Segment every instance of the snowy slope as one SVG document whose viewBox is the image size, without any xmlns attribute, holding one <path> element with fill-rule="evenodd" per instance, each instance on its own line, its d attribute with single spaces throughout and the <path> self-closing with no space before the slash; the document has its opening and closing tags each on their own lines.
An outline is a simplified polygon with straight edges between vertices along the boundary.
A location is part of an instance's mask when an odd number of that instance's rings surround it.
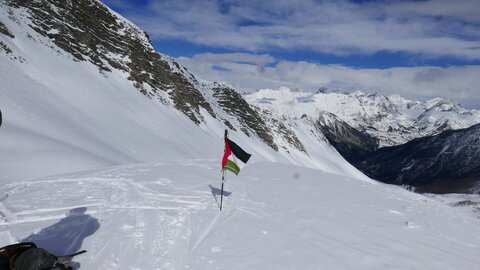
<svg viewBox="0 0 480 270">
<path fill-rule="evenodd" d="M 456 104 L 448 100 L 438 98 L 422 102 L 408 100 L 396 95 L 386 96 L 379 94 L 369 94 L 358 91 L 353 93 L 343 93 L 323 90 L 316 93 L 308 93 L 284 87 L 278 90 L 264 89 L 244 96 L 248 102 L 259 107 L 270 111 L 274 114 L 288 118 L 300 118 L 303 114 L 316 118 L 323 111 L 334 114 L 354 128 L 363 131 L 380 140 L 380 147 L 403 144 L 415 138 L 435 135 L 447 130 L 461 129 L 469 127 L 480 122 L 480 111 L 464 109 L 460 104 Z"/>
<path fill-rule="evenodd" d="M 80 247 L 89 252 L 76 258 L 79 269 L 338 269 L 396 269 L 475 270 L 480 263 L 480 220 L 473 214 L 398 187 L 364 181 L 297 166 L 266 162 L 254 162 L 245 167 L 238 177 L 227 175 L 223 212 L 218 210 L 220 181 L 217 160 L 196 160 L 122 166 L 90 173 L 67 175 L 13 183 L 1 187 L 3 220 L 0 224 L 1 244 L 18 240 L 32 240 L 58 253 L 74 251 Z M 35 198 L 34 205 L 28 198 Z"/>
</svg>

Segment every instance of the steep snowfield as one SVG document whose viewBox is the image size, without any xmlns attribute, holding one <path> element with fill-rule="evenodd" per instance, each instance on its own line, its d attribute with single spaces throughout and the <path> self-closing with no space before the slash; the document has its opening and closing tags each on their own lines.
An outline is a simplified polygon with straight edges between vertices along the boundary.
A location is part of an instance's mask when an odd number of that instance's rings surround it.
<svg viewBox="0 0 480 270">
<path fill-rule="evenodd" d="M 436 135 L 446 130 L 467 128 L 480 122 L 480 110 L 466 110 L 460 105 L 447 100 L 438 98 L 422 102 L 408 100 L 396 95 L 386 96 L 379 94 L 369 94 L 358 91 L 350 94 L 331 92 L 308 93 L 283 87 L 277 90 L 269 89 L 263 89 L 244 96 L 249 103 L 270 111 L 275 115 L 295 119 L 305 115 L 316 118 L 323 111 L 335 114 L 341 119 L 358 130 L 365 131 L 374 137 L 380 139 L 380 146 L 389 146 L 403 144 L 415 138 Z"/>
<path fill-rule="evenodd" d="M 165 106 L 159 106 L 158 101 L 148 100 L 131 86 L 128 81 L 116 74 L 110 74 L 109 78 L 104 78 L 92 67 L 79 62 L 75 65 L 69 64 L 58 57 L 52 57 L 48 60 L 54 63 L 55 68 L 45 70 L 40 66 L 35 67 L 32 63 L 24 64 L 21 69 L 10 61 L 2 59 L 0 66 L 2 75 L 1 107 L 5 121 L 0 134 L 1 179 L 36 176 L 86 169 L 165 158 L 176 159 L 187 156 L 196 157 L 213 157 L 215 152 L 221 151 L 221 145 L 178 112 Z M 191 130 L 195 130 L 195 136 L 199 141 L 192 140 Z M 205 153 L 205 145 L 216 151 Z M 181 141 L 180 145 L 173 143 Z"/>
<path fill-rule="evenodd" d="M 72 57 L 26 26 L 28 19 L 17 11 L 1 8 L 0 21 L 16 36 L 12 39 L 0 33 L 0 39 L 12 52 L 0 51 L 0 107 L 4 118 L 0 134 L 0 246 L 19 241 L 33 241 L 59 255 L 87 248 L 88 253 L 79 256 L 74 266 L 78 269 L 475 269 L 480 263 L 480 220 L 473 213 L 454 208 L 443 202 L 370 180 L 346 162 L 331 146 L 315 137 L 307 126 L 298 121 L 292 123 L 301 142 L 308 150 L 308 155 L 290 148 L 275 152 L 256 137 L 248 137 L 240 132 L 231 132 L 232 139 L 254 155 L 239 176 L 227 175 L 224 211 L 219 212 L 220 160 L 223 150 L 222 138 L 224 127 L 219 121 L 204 114 L 206 122 L 198 126 L 179 111 L 154 99 L 147 99 L 125 78 L 129 75 L 115 69 L 102 75 L 92 63 L 74 61 Z"/>
<path fill-rule="evenodd" d="M 121 166 L 94 172 L 44 178 L 31 181 L 20 181 L 0 187 L 3 198 L 1 206 L 2 216 L 0 239 L 3 244 L 17 240 L 32 240 L 54 252 L 60 253 L 86 249 L 88 253 L 78 256 L 76 266 L 82 269 L 366 269 L 465 269 L 477 269 L 480 262 L 480 220 L 468 213 L 426 197 L 406 191 L 398 187 L 364 181 L 297 166 L 266 162 L 254 162 L 245 167 L 239 176 L 227 175 L 223 212 L 219 211 L 220 176 L 217 160 L 196 160 Z"/>
</svg>

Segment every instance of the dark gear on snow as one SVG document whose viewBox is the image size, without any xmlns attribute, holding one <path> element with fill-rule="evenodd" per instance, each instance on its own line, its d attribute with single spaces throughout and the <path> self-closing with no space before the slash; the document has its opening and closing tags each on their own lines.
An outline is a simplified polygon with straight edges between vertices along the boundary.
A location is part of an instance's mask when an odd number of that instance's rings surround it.
<svg viewBox="0 0 480 270">
<path fill-rule="evenodd" d="M 10 245 L 0 248 L 0 270 L 71 270 L 70 263 L 73 257 L 86 252 L 83 250 L 74 254 L 63 256 L 56 256 L 41 248 L 37 248 L 35 244 L 31 242 L 24 242 L 26 243 L 21 243 Z"/>
<path fill-rule="evenodd" d="M 45 250 L 40 248 L 31 248 L 24 251 L 19 255 L 17 257 L 11 266 L 11 270 L 28 270 L 51 269 L 56 263 L 56 258 Z"/>
<path fill-rule="evenodd" d="M 11 269 L 10 265 L 13 264 L 13 263 L 17 256 L 21 254 L 24 251 L 31 248 L 36 248 L 35 244 L 31 242 L 23 242 L 25 243 L 21 243 L 9 245 L 1 248 L 0 251 L 0 270 L 6 270 Z"/>
</svg>

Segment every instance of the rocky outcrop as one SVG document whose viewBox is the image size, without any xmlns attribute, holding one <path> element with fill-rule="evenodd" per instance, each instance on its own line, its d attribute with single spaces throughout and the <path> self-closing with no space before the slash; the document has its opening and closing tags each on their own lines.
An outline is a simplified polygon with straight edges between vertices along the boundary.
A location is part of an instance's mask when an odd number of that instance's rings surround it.
<svg viewBox="0 0 480 270">
<path fill-rule="evenodd" d="M 261 139 L 274 150 L 278 151 L 278 147 L 275 143 L 273 138 L 266 126 L 265 122 L 255 109 L 248 104 L 238 92 L 228 87 L 213 87 L 213 95 L 222 109 L 230 115 L 236 116 L 241 126 L 240 129 L 249 136 L 250 134 L 249 130 L 255 132 L 258 136 Z M 234 128 L 229 122 L 228 124 L 233 130 Z"/>
<path fill-rule="evenodd" d="M 378 148 L 378 140 L 365 133 L 363 133 L 355 129 L 331 113 L 322 112 L 315 124 L 318 127 L 328 140 L 346 160 L 353 164 L 363 159 L 373 152 Z"/>
<path fill-rule="evenodd" d="M 1 21 L 0 22 L 0 33 L 5 35 L 11 38 L 15 38 L 15 37 Z"/>
</svg>

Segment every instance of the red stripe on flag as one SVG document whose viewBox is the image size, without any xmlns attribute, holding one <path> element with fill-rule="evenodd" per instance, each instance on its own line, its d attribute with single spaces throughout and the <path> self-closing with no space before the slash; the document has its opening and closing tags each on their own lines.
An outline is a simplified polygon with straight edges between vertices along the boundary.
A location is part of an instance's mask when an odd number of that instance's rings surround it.
<svg viewBox="0 0 480 270">
<path fill-rule="evenodd" d="M 225 150 L 224 155 L 222 161 L 222 168 L 226 165 L 228 157 L 232 154 L 230 153 L 232 153 L 229 145 L 227 140 L 225 138 Z"/>
</svg>

